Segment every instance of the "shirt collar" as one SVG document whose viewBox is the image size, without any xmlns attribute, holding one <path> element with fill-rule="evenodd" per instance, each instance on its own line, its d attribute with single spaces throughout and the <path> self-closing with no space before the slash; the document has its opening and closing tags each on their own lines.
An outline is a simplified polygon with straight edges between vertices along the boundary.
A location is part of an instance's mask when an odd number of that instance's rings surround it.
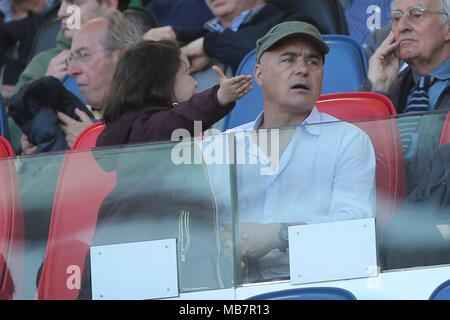
<svg viewBox="0 0 450 320">
<path fill-rule="evenodd" d="M 450 79 L 450 58 L 447 58 L 447 60 L 430 73 L 430 75 L 440 80 L 446 80 Z"/>
<path fill-rule="evenodd" d="M 238 16 L 233 19 L 233 22 L 231 30 L 235 32 L 238 31 L 242 24 L 246 22 L 253 17 L 256 13 L 260 11 L 265 4 L 258 6 L 249 10 L 243 12 Z M 205 23 L 205 28 L 211 31 L 216 32 L 223 32 L 226 30 L 225 29 L 220 22 L 218 18 L 213 18 Z"/>
<path fill-rule="evenodd" d="M 218 18 L 215 18 L 205 23 L 206 28 L 212 31 L 217 32 L 223 32 L 226 30 L 220 22 Z M 239 28 L 242 24 L 250 12 L 250 10 L 248 10 L 243 12 L 238 16 L 233 19 L 231 30 L 235 32 L 239 30 Z"/>
<path fill-rule="evenodd" d="M 447 60 L 432 71 L 428 74 L 436 79 L 443 81 L 448 80 L 450 79 L 450 58 L 447 59 Z M 422 76 L 419 75 L 413 71 L 413 75 L 415 83 L 417 83 Z"/>
<path fill-rule="evenodd" d="M 322 123 L 322 119 L 320 114 L 316 107 L 314 106 L 309 115 L 298 127 L 299 127 L 312 124 Z M 264 111 L 262 111 L 255 120 L 251 129 L 254 130 L 258 130 L 262 123 L 264 119 Z M 312 133 L 315 134 L 319 134 L 318 127 L 316 126 L 307 126 L 308 130 Z"/>
</svg>

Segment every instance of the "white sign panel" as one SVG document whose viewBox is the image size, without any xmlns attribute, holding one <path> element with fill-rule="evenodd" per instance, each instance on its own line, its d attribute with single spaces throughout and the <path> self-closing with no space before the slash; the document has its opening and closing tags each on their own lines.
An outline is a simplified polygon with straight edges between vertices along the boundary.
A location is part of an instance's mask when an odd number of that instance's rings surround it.
<svg viewBox="0 0 450 320">
<path fill-rule="evenodd" d="M 90 251 L 91 261 L 92 299 L 97 300 L 103 299 L 114 300 L 120 299 L 135 300 L 173 297 L 179 295 L 178 288 L 176 245 L 176 239 L 149 241 L 91 247 Z"/>
<path fill-rule="evenodd" d="M 344 221 L 294 226 L 289 226 L 289 254 L 291 283 L 296 284 L 366 277 L 378 275 L 376 251 L 376 243 L 375 220 L 371 218 L 369 219 L 350 220 Z"/>
</svg>

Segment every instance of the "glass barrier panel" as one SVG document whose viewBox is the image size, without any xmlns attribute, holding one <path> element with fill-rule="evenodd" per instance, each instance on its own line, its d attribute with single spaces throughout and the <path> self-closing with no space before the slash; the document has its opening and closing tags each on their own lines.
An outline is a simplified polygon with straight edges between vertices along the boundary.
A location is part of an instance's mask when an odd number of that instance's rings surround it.
<svg viewBox="0 0 450 320">
<path fill-rule="evenodd" d="M 139 242 L 149 240 L 176 239 L 179 293 L 237 287 L 241 285 L 289 279 L 289 244 L 285 229 L 292 225 L 311 224 L 376 217 L 378 267 L 382 271 L 450 264 L 449 156 L 450 142 L 439 140 L 447 112 L 430 112 L 421 114 L 307 125 L 302 127 L 239 132 L 233 131 L 213 136 L 206 135 L 202 140 L 188 140 L 73 151 L 0 159 L 0 295 L 6 299 L 67 299 L 90 298 L 90 265 L 89 248 L 93 246 Z"/>
<path fill-rule="evenodd" d="M 230 191 L 220 195 L 220 199 L 216 201 L 211 185 L 211 179 L 229 181 L 228 166 L 216 167 L 213 178 L 206 168 L 197 144 L 188 141 L 129 146 L 91 150 L 70 151 L 65 153 L 45 154 L 0 161 L 2 167 L 16 163 L 23 207 L 25 237 L 25 256 L 22 266 L 24 270 L 23 274 L 14 273 L 12 279 L 16 284 L 23 283 L 23 295 L 14 296 L 19 299 L 67 299 L 90 298 L 90 267 L 89 247 L 94 246 L 166 239 L 177 239 L 178 288 L 180 293 L 196 291 L 229 288 L 234 285 L 233 268 L 232 239 L 226 240 L 219 227 L 217 204 L 229 200 Z M 20 267 L 11 265 L 15 271 Z M 6 198 L 11 198 L 10 194 L 5 194 Z"/>
<path fill-rule="evenodd" d="M 290 279 L 288 232 L 289 226 L 375 217 L 376 221 L 378 267 L 381 271 L 446 264 L 450 263 L 449 210 L 449 154 L 450 144 L 438 145 L 447 112 L 429 112 L 429 113 L 306 125 L 295 128 L 233 132 L 237 160 L 235 173 L 237 205 L 234 230 L 237 230 L 235 259 L 240 261 L 237 278 L 240 285 Z M 327 236 L 317 234 L 318 239 Z"/>
</svg>

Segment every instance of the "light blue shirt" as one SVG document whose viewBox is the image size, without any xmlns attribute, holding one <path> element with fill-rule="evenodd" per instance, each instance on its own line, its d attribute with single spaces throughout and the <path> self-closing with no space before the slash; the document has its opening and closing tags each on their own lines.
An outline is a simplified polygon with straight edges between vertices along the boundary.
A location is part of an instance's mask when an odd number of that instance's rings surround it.
<svg viewBox="0 0 450 320">
<path fill-rule="evenodd" d="M 237 165 L 237 179 L 239 214 L 241 220 L 263 223 L 280 222 L 292 223 L 297 222 L 314 223 L 372 217 L 375 215 L 373 203 L 375 191 L 375 154 L 369 137 L 361 130 L 355 126 L 337 119 L 314 108 L 305 121 L 298 128 L 288 129 L 294 131 L 290 142 L 280 158 L 278 168 L 273 163 L 257 145 L 248 139 L 249 135 L 241 130 L 258 130 L 263 120 L 263 113 L 253 122 L 235 128 L 237 144 L 245 138 L 246 152 L 260 165 Z"/>
<path fill-rule="evenodd" d="M 243 12 L 238 16 L 233 19 L 233 21 L 231 29 L 233 32 L 237 32 L 242 24 L 253 16 L 262 9 L 265 5 L 266 4 L 262 4 L 249 10 L 247 10 Z M 205 28 L 209 29 L 210 31 L 219 32 L 223 32 L 226 30 L 220 22 L 218 18 L 215 18 L 208 21 L 205 24 Z"/>
<path fill-rule="evenodd" d="M 243 12 L 238 16 L 233 19 L 233 23 L 231 29 L 232 31 L 236 32 L 244 21 L 250 12 L 250 10 L 248 10 Z M 225 29 L 220 22 L 218 18 L 214 18 L 206 23 L 207 25 L 212 31 L 221 32 L 225 31 Z"/>
<path fill-rule="evenodd" d="M 351 124 L 339 120 L 325 113 L 320 113 L 314 108 L 306 120 L 298 127 L 280 130 L 280 139 L 286 130 L 290 130 L 292 136 L 277 165 L 254 141 L 255 135 L 264 138 L 264 134 L 270 135 L 268 131 L 258 130 L 263 120 L 264 114 L 260 114 L 256 120 L 227 131 L 227 135 L 207 137 L 202 143 L 204 159 L 207 165 L 214 193 L 216 198 L 220 221 L 231 221 L 231 199 L 229 195 L 236 191 L 238 212 L 236 221 L 259 223 L 315 223 L 375 217 L 375 174 L 376 162 L 375 153 L 369 137 L 362 130 Z M 289 252 L 281 252 L 276 249 L 259 259 L 260 271 L 265 280 L 289 276 Z M 231 185 L 229 176 L 224 173 L 224 166 L 211 164 L 211 157 L 217 158 L 217 151 L 212 153 L 211 145 L 216 144 L 228 147 L 227 142 L 233 134 L 235 143 L 236 186 Z M 223 151 L 223 158 L 233 159 Z M 240 156 L 245 151 L 245 157 Z"/>
</svg>

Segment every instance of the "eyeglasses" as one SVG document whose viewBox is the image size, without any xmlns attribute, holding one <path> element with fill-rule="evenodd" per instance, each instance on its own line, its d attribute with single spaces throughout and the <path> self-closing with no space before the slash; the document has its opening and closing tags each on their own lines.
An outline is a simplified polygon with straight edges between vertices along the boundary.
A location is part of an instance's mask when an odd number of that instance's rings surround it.
<svg viewBox="0 0 450 320">
<path fill-rule="evenodd" d="M 99 50 L 91 51 L 90 51 L 83 49 L 80 50 L 75 53 L 76 54 L 70 53 L 69 57 L 66 58 L 65 62 L 67 67 L 68 67 L 71 60 L 75 60 L 78 64 L 83 64 L 87 63 L 94 54 L 95 53 L 102 51 L 111 50 L 111 48 L 104 48 Z"/>
<path fill-rule="evenodd" d="M 415 22 L 419 22 L 424 19 L 423 18 L 425 12 L 433 13 L 444 14 L 448 16 L 448 13 L 443 11 L 428 10 L 418 5 L 408 8 L 406 12 L 402 12 L 401 10 L 393 10 L 391 14 L 391 18 L 390 19 L 394 25 L 398 23 L 401 19 L 403 15 L 407 15 L 410 21 Z"/>
</svg>

